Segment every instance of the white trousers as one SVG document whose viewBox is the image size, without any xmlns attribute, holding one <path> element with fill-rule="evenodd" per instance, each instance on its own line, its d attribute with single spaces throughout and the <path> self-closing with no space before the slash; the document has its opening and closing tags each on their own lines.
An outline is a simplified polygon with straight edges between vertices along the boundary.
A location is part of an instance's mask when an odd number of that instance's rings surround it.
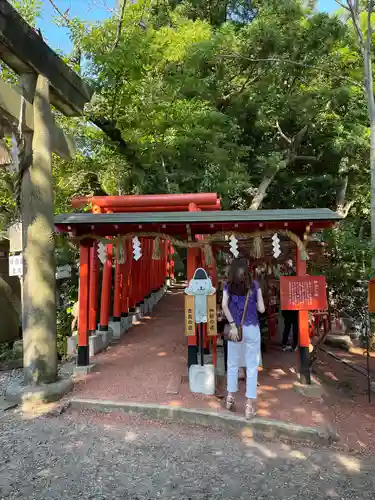
<svg viewBox="0 0 375 500">
<path fill-rule="evenodd" d="M 246 366 L 246 398 L 256 399 L 257 395 L 257 391 L 258 369 L 260 361 L 260 331 L 259 326 L 250 325 L 243 327 L 243 340 L 240 342 L 234 342 L 228 341 L 227 374 L 227 388 L 228 392 L 233 393 L 237 392 L 238 388 L 238 371 L 240 367 Z"/>
</svg>

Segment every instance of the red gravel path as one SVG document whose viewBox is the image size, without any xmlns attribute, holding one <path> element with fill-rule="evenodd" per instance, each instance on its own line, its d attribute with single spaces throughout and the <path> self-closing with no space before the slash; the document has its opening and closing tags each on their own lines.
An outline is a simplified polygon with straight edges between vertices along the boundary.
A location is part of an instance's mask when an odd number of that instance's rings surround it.
<svg viewBox="0 0 375 500">
<path fill-rule="evenodd" d="M 183 294 L 176 290 L 168 293 L 154 311 L 152 318 L 145 319 L 141 325 L 135 327 L 125 335 L 119 344 L 111 347 L 108 351 L 95 357 L 97 371 L 89 375 L 75 385 L 75 396 L 85 398 L 118 401 L 148 402 L 216 411 L 227 411 L 222 408 L 223 402 L 215 397 L 209 397 L 190 393 L 187 383 L 182 383 L 177 395 L 167 394 L 167 388 L 176 384 L 178 380 L 187 375 L 186 362 L 187 349 L 184 335 Z M 352 422 L 354 414 L 372 415 L 366 411 L 362 412 L 363 401 L 360 402 L 361 408 L 352 403 L 345 395 L 345 401 L 336 389 L 328 386 L 329 397 L 325 400 L 308 398 L 297 393 L 293 388 L 293 383 L 298 380 L 296 374 L 297 356 L 292 353 L 283 353 L 279 350 L 272 349 L 264 358 L 264 370 L 260 375 L 260 382 L 258 404 L 258 415 L 266 417 L 311 426 L 327 426 L 334 420 L 344 435 L 343 442 L 347 448 L 364 451 L 367 446 L 361 446 L 369 441 L 362 435 L 367 433 L 368 425 L 362 419 L 360 435 L 356 425 L 349 431 L 339 415 L 343 415 Z M 240 382 L 240 394 L 237 399 L 237 411 L 242 414 L 244 406 L 244 384 Z"/>
</svg>

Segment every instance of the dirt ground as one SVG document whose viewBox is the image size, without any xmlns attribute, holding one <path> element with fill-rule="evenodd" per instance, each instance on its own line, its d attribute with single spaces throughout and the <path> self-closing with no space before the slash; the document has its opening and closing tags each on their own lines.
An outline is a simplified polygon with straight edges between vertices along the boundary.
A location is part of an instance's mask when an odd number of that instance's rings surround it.
<svg viewBox="0 0 375 500">
<path fill-rule="evenodd" d="M 345 500 L 372 499 L 375 493 L 374 458 L 357 458 L 331 449 L 315 449 L 280 443 L 255 442 L 244 435 L 231 435 L 213 430 L 174 424 L 167 425 L 124 415 L 68 412 L 56 417 L 36 417 L 31 414 L 12 411 L 0 414 L 0 498 L 10 500 L 20 499 L 29 500 L 108 500 L 148 500 L 162 498 L 185 500 L 221 499 L 268 500 L 294 499 L 311 500 L 329 498 Z"/>
</svg>

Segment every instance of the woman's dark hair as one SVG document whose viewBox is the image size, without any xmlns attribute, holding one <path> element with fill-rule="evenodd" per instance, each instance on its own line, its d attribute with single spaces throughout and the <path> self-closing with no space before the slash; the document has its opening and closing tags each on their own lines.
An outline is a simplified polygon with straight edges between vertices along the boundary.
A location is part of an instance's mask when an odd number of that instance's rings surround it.
<svg viewBox="0 0 375 500">
<path fill-rule="evenodd" d="M 240 258 L 235 258 L 232 262 L 229 269 L 228 276 L 228 290 L 229 294 L 233 295 L 242 296 L 246 295 L 250 288 L 252 283 L 252 279 L 250 274 L 248 262 L 244 259 Z"/>
</svg>

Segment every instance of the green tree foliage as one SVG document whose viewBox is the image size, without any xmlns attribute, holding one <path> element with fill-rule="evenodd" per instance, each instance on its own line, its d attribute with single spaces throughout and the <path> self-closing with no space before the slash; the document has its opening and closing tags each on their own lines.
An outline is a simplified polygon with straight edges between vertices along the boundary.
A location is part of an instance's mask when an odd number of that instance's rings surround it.
<svg viewBox="0 0 375 500">
<path fill-rule="evenodd" d="M 95 88 L 96 93 L 83 118 L 69 119 L 56 115 L 58 123 L 76 139 L 78 153 L 72 162 L 54 157 L 55 208 L 57 212 L 70 210 L 71 196 L 82 194 L 138 194 L 142 193 L 216 191 L 222 196 L 222 207 L 237 209 L 256 208 L 331 207 L 350 217 L 340 232 L 330 236 L 330 248 L 336 259 L 335 271 L 352 268 L 354 274 L 347 283 L 349 288 L 359 274 L 359 266 L 350 267 L 351 247 L 360 235 L 359 251 L 368 258 L 367 238 L 370 233 L 369 216 L 369 123 L 363 87 L 363 64 L 353 26 L 345 12 L 332 15 L 318 11 L 315 1 L 296 0 L 137 0 L 123 3 L 108 20 L 92 24 L 56 11 L 56 24 L 69 30 L 74 49 L 72 53 L 63 55 L 66 62 Z M 4 227 L 12 216 L 14 203 L 6 172 L 0 172 L 2 221 Z M 13 0 L 13 4 L 31 24 L 36 25 L 42 4 L 35 0 Z M 3 67 L 3 77 L 12 80 L 13 76 Z"/>
</svg>

